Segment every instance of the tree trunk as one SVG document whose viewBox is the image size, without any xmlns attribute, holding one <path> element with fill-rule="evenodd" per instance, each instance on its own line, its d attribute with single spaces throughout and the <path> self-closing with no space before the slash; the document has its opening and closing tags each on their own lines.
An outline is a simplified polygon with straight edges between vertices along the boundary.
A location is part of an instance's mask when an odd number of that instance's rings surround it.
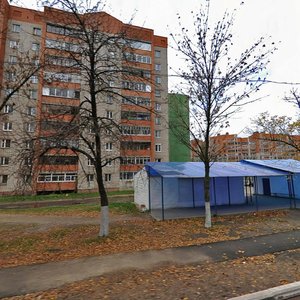
<svg viewBox="0 0 300 300">
<path fill-rule="evenodd" d="M 97 177 L 98 189 L 100 197 L 101 208 L 100 221 L 100 225 L 99 236 L 101 237 L 108 236 L 109 232 L 109 216 L 108 199 L 103 180 L 102 175 L 102 170 L 100 166 L 99 168 L 99 163 L 96 167 Z"/>
<path fill-rule="evenodd" d="M 108 236 L 109 234 L 109 210 L 108 206 L 101 206 L 100 226 L 99 236 L 101 237 Z"/>
<path fill-rule="evenodd" d="M 212 224 L 211 223 L 211 217 L 210 198 L 210 184 L 209 167 L 209 163 L 206 163 L 205 161 L 205 169 L 204 186 L 204 190 L 205 208 L 205 228 L 211 228 Z"/>
</svg>

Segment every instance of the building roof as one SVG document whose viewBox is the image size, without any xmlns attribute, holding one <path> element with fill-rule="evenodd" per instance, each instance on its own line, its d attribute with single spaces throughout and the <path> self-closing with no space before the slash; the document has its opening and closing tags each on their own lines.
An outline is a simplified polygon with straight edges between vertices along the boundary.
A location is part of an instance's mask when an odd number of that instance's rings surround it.
<svg viewBox="0 0 300 300">
<path fill-rule="evenodd" d="M 258 176 L 279 176 L 288 175 L 287 172 L 275 169 L 266 168 L 261 166 L 248 163 L 236 162 L 215 162 L 211 164 L 210 171 L 210 177 L 216 178 L 217 177 L 235 177 Z M 146 164 L 146 169 L 151 176 L 169 177 L 178 178 L 203 178 L 205 173 L 204 166 L 203 162 L 151 162 Z"/>
<path fill-rule="evenodd" d="M 300 173 L 300 161 L 291 159 L 277 159 L 273 160 L 243 160 L 241 161 L 249 164 L 261 166 L 269 168 L 269 169 L 280 170 L 292 173 Z"/>
</svg>

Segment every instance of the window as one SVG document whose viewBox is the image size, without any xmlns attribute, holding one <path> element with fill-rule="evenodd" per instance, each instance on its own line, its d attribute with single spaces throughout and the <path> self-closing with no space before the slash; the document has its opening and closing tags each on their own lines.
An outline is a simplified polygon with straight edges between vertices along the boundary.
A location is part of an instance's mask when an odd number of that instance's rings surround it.
<svg viewBox="0 0 300 300">
<path fill-rule="evenodd" d="M 80 91 L 75 90 L 71 89 L 53 88 L 43 88 L 42 93 L 45 96 L 51 96 L 65 98 L 70 98 L 79 99 L 80 97 Z"/>
<path fill-rule="evenodd" d="M 161 104 L 156 102 L 155 105 L 155 110 L 157 111 L 161 111 Z"/>
<path fill-rule="evenodd" d="M 130 126 L 121 126 L 121 131 L 123 135 L 149 135 L 151 134 L 151 130 L 150 127 Z"/>
<path fill-rule="evenodd" d="M 25 142 L 25 148 L 28 149 L 32 149 L 33 147 L 33 140 L 29 140 Z"/>
<path fill-rule="evenodd" d="M 33 122 L 29 122 L 31 123 L 26 123 L 25 126 L 25 130 L 28 132 L 34 132 L 35 128 L 35 123 Z"/>
<path fill-rule="evenodd" d="M 4 122 L 3 125 L 3 131 L 12 131 L 12 123 L 10 122 Z"/>
<path fill-rule="evenodd" d="M 112 162 L 111 159 L 106 159 L 106 166 L 112 166 Z"/>
<path fill-rule="evenodd" d="M 0 157 L 0 166 L 7 166 L 9 163 L 9 157 Z"/>
<path fill-rule="evenodd" d="M 32 164 L 32 158 L 31 157 L 28 157 L 24 158 L 24 165 L 27 166 L 31 166 Z"/>
<path fill-rule="evenodd" d="M 155 90 L 155 96 L 157 97 L 161 97 L 161 91 L 159 90 Z"/>
<path fill-rule="evenodd" d="M 31 90 L 30 89 L 29 94 L 30 99 L 36 100 L 37 98 L 37 90 Z"/>
<path fill-rule="evenodd" d="M 4 106 L 4 113 L 12 113 L 13 111 L 13 105 L 8 104 Z"/>
<path fill-rule="evenodd" d="M 161 130 L 155 130 L 155 137 L 157 138 L 161 138 Z"/>
<path fill-rule="evenodd" d="M 0 184 L 5 185 L 7 184 L 8 180 L 8 175 L 0 175 Z"/>
<path fill-rule="evenodd" d="M 33 42 L 32 45 L 31 49 L 34 51 L 39 51 L 40 47 L 40 44 L 38 43 Z"/>
<path fill-rule="evenodd" d="M 9 43 L 9 47 L 15 49 L 19 48 L 19 42 L 15 40 L 10 40 Z"/>
<path fill-rule="evenodd" d="M 39 174 L 37 181 L 40 182 L 75 182 L 77 177 L 77 174 L 75 173 L 43 173 Z"/>
<path fill-rule="evenodd" d="M 155 117 L 155 125 L 161 125 L 161 118 L 159 117 Z"/>
<path fill-rule="evenodd" d="M 106 103 L 108 104 L 112 104 L 113 102 L 113 97 L 110 95 L 108 95 L 106 99 Z"/>
<path fill-rule="evenodd" d="M 160 58 L 161 56 L 161 51 L 157 50 L 155 50 L 155 58 Z"/>
<path fill-rule="evenodd" d="M 136 62 L 142 63 L 151 64 L 151 57 L 149 56 L 142 55 L 133 53 L 129 53 L 127 51 L 124 55 L 126 60 Z"/>
<path fill-rule="evenodd" d="M 161 162 L 161 158 L 155 158 L 155 162 Z"/>
<path fill-rule="evenodd" d="M 8 64 L 16 64 L 17 62 L 17 56 L 10 55 L 9 58 L 8 62 L 10 63 Z"/>
<path fill-rule="evenodd" d="M 161 77 L 160 76 L 156 76 L 155 79 L 156 84 L 161 84 Z"/>
<path fill-rule="evenodd" d="M 17 78 L 16 75 L 16 73 L 14 72 L 7 72 L 6 74 L 6 78 L 8 81 L 15 82 Z"/>
<path fill-rule="evenodd" d="M 19 33 L 21 30 L 21 25 L 19 24 L 12 24 L 12 31 L 16 33 Z"/>
<path fill-rule="evenodd" d="M 111 182 L 111 178 L 112 178 L 111 174 L 105 174 L 105 182 Z"/>
<path fill-rule="evenodd" d="M 161 152 L 161 147 L 162 149 L 161 145 L 162 144 L 155 144 L 155 152 Z"/>
<path fill-rule="evenodd" d="M 35 58 L 33 59 L 32 60 L 32 65 L 37 66 L 39 65 L 39 59 Z"/>
<path fill-rule="evenodd" d="M 94 165 L 92 159 L 89 158 L 87 163 L 89 167 L 90 166 L 93 166 Z"/>
<path fill-rule="evenodd" d="M 36 114 L 36 108 L 34 107 L 28 107 L 27 110 L 27 114 L 31 116 L 35 116 Z"/>
<path fill-rule="evenodd" d="M 34 27 L 33 30 L 33 34 L 37 36 L 41 36 L 42 31 L 41 28 Z"/>
<path fill-rule="evenodd" d="M 110 142 L 108 143 L 106 143 L 106 150 L 108 151 L 112 151 L 112 143 Z"/>
<path fill-rule="evenodd" d="M 151 44 L 149 43 L 147 43 L 139 41 L 131 41 L 129 42 L 131 47 L 135 49 L 138 49 L 147 51 L 151 51 Z"/>
<path fill-rule="evenodd" d="M 161 70 L 161 64 L 155 64 L 155 71 L 156 71 L 160 72 Z"/>
<path fill-rule="evenodd" d="M 10 148 L 11 144 L 11 140 L 7 139 L 3 139 L 5 140 L 1 140 L 0 147 L 3 148 Z"/>
<path fill-rule="evenodd" d="M 94 180 L 94 174 L 87 174 L 87 181 L 89 182 L 93 182 Z"/>
<path fill-rule="evenodd" d="M 137 172 L 120 172 L 120 180 L 132 180 L 133 178 L 136 173 Z"/>
<path fill-rule="evenodd" d="M 113 117 L 113 112 L 111 111 L 106 111 L 106 116 L 108 119 L 112 119 Z"/>
<path fill-rule="evenodd" d="M 35 84 L 38 83 L 38 76 L 36 75 L 32 75 L 30 78 L 30 82 Z"/>
</svg>

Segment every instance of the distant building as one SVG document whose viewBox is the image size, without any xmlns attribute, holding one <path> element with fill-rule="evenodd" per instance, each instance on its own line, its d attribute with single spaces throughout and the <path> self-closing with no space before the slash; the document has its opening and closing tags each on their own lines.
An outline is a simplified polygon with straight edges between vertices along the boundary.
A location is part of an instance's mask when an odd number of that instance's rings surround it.
<svg viewBox="0 0 300 300">
<path fill-rule="evenodd" d="M 180 94 L 169 94 L 168 100 L 169 116 L 169 162 L 187 162 L 191 160 L 190 150 L 189 143 L 190 138 L 189 131 L 189 100 L 188 96 Z"/>
<path fill-rule="evenodd" d="M 247 137 L 239 137 L 235 134 L 227 134 L 214 136 L 209 139 L 214 152 L 218 154 L 216 161 L 239 161 L 243 159 L 285 159 L 289 158 L 296 159 L 300 159 L 300 153 L 294 148 L 286 143 L 277 141 L 270 141 L 271 137 L 270 134 L 256 132 Z M 292 139 L 300 144 L 300 135 L 290 136 L 277 135 L 282 140 Z M 195 151 L 192 154 L 192 160 L 196 161 L 200 160 L 197 157 Z M 191 141 L 192 145 L 196 146 L 196 141 Z M 272 138 L 277 137 L 272 134 Z"/>
</svg>

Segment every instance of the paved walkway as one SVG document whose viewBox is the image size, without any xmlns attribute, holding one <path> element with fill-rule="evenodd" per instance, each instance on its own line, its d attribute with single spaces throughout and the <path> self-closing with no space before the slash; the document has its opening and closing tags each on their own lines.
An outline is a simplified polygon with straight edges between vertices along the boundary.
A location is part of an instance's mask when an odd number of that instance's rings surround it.
<svg viewBox="0 0 300 300">
<path fill-rule="evenodd" d="M 286 232 L 244 239 L 214 243 L 199 246 L 181 247 L 162 250 L 154 250 L 94 257 L 89 257 L 73 260 L 7 268 L 0 269 L 0 297 L 5 297 L 24 294 L 54 288 L 68 283 L 102 275 L 106 273 L 115 272 L 128 269 L 147 269 L 169 263 L 176 264 L 185 264 L 214 262 L 246 256 L 254 256 L 300 248 L 300 230 Z"/>
</svg>

